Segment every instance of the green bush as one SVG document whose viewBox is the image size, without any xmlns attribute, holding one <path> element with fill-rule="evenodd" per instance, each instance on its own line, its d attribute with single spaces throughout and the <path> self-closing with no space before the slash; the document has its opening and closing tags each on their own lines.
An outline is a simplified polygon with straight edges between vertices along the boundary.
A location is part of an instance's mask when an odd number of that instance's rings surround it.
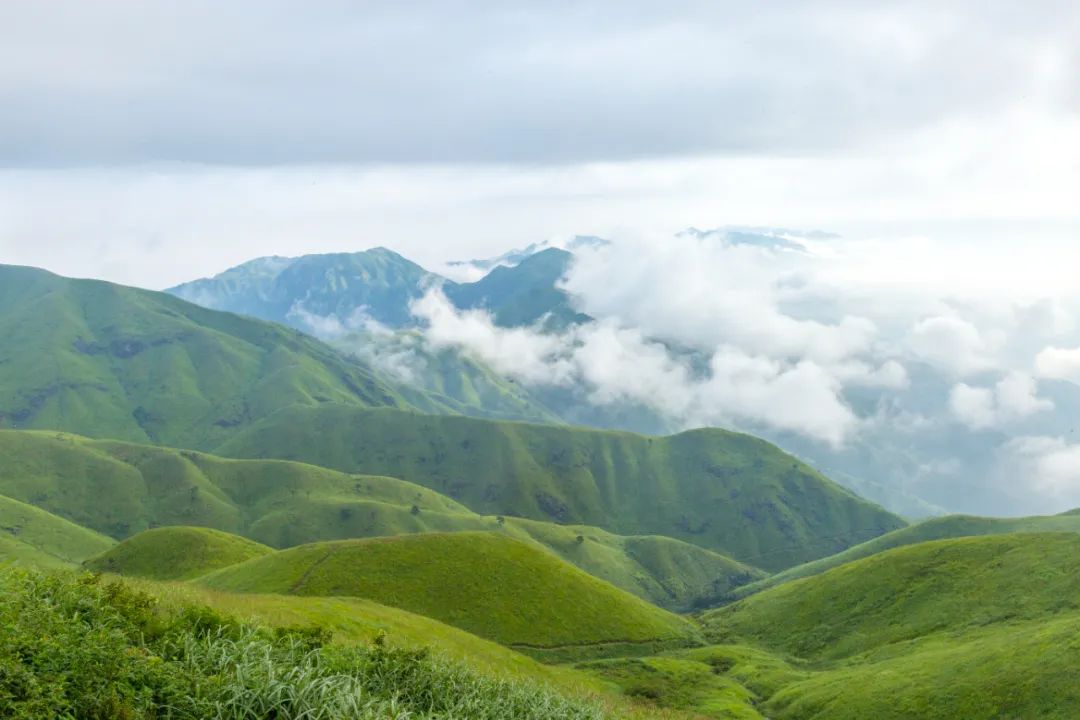
<svg viewBox="0 0 1080 720">
<path fill-rule="evenodd" d="M 390 648 L 384 641 L 370 646 L 330 646 L 330 633 L 320 628 L 273 631 L 236 622 L 209 609 L 192 606 L 177 612 L 162 612 L 154 598 L 118 582 L 104 582 L 94 575 L 53 575 L 10 568 L 0 570 L 0 707 L 0 717 L 22 720 L 45 718 L 100 720 L 174 719 L 179 720 L 274 720 L 350 718 L 361 720 L 449 720 L 456 717 L 483 720 L 600 720 L 605 712 L 588 702 L 565 698 L 540 685 L 483 677 L 423 650 Z"/>
</svg>

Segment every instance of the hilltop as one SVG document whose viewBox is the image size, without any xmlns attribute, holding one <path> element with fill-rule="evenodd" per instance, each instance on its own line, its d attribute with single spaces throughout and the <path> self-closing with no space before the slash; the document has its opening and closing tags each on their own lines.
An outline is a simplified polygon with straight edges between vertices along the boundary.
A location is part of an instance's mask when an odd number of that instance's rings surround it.
<svg viewBox="0 0 1080 720">
<path fill-rule="evenodd" d="M 823 573 L 832 568 L 895 548 L 935 540 L 974 536 L 1022 533 L 1080 532 L 1080 514 L 1072 511 L 1060 515 L 1013 518 L 995 518 L 961 515 L 954 515 L 931 519 L 890 532 L 831 556 L 797 566 L 735 589 L 726 600 L 730 602 L 790 581 Z"/>
<path fill-rule="evenodd" d="M 524 649 L 552 650 L 593 646 L 691 642 L 696 633 L 692 625 L 527 544 L 493 533 L 433 533 L 398 537 L 310 544 L 282 551 L 226 568 L 201 578 L 198 582 L 209 588 L 231 592 L 278 593 L 307 596 L 358 597 L 428 616 L 501 644 Z"/>
<path fill-rule="evenodd" d="M 271 548 L 241 537 L 208 528 L 175 526 L 144 531 L 123 541 L 101 554 L 87 560 L 84 564 L 89 570 L 162 580 L 186 580 L 272 552 Z"/>
<path fill-rule="evenodd" d="M 703 616 L 707 628 L 714 636 L 742 638 L 807 659 L 836 659 L 940 632 L 952 632 L 1006 623 L 1045 620 L 1061 614 L 1080 612 L 1080 535 L 1069 533 L 1027 533 L 934 541 L 898 548 L 836 567 L 819 575 L 785 583 Z"/>
</svg>

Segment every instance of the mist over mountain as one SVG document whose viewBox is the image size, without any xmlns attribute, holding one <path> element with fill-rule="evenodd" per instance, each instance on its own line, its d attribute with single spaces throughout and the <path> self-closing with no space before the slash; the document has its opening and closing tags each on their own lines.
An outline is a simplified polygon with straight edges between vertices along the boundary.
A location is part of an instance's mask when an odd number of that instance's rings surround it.
<svg viewBox="0 0 1080 720">
<path fill-rule="evenodd" d="M 486 274 L 470 282 L 453 282 L 382 248 L 354 254 L 261 259 L 170 291 L 196 302 L 285 322 L 345 348 L 404 381 L 443 391 L 464 371 L 474 387 L 510 387 L 551 417 L 574 424 L 657 433 L 707 426 L 732 427 L 772 439 L 859 493 L 911 518 L 951 512 L 1022 514 L 1059 511 L 1080 503 L 1074 412 L 1080 405 L 1072 348 L 1080 344 L 1068 297 L 1004 300 L 961 289 L 861 277 L 868 245 L 827 232 L 755 227 L 722 227 L 710 230 L 690 229 L 658 242 L 575 237 L 561 248 L 542 242 L 491 259 L 458 264 Z"/>
</svg>

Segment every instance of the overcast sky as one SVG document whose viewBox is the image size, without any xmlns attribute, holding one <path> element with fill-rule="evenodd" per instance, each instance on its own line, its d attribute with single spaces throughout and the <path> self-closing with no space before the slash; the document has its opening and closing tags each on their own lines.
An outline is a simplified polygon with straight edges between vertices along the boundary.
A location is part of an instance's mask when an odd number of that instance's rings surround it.
<svg viewBox="0 0 1080 720">
<path fill-rule="evenodd" d="M 1024 242 L 1046 254 L 1067 253 L 1080 234 L 1080 4 L 1073 2 L 633 2 L 415 2 L 131 1 L 51 2 L 11 0 L 0 5 L 0 262 L 41 265 L 60 272 L 159 287 L 218 271 L 252 256 L 392 247 L 431 265 L 452 257 L 488 255 L 552 235 L 669 232 L 689 225 L 758 224 L 816 227 L 901 243 L 914 237 L 1006 257 Z"/>
</svg>

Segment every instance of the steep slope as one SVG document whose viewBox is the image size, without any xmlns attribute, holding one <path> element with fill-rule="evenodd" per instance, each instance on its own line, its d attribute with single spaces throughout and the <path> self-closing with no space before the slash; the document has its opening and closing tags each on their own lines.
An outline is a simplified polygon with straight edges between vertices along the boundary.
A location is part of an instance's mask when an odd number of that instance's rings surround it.
<svg viewBox="0 0 1080 720">
<path fill-rule="evenodd" d="M 71 565 L 110 548 L 115 541 L 34 506 L 0 495 L 0 561 L 13 560 L 39 566 L 56 567 Z"/>
<path fill-rule="evenodd" d="M 95 281 L 65 279 L 37 269 L 0 266 L 0 363 L 0 427 L 60 429 L 92 435 L 197 447 L 218 442 L 253 420 L 290 405 L 335 402 L 363 406 L 411 407 L 410 401 L 370 372 L 314 339 L 279 326 L 204 309 L 167 295 Z M 437 404 L 415 396 L 417 402 L 434 410 Z"/>
<path fill-rule="evenodd" d="M 314 462 L 345 471 L 398 476 L 447 494 L 478 512 L 592 525 L 623 535 L 666 535 L 711 549 L 766 570 L 779 570 L 833 553 L 906 524 L 899 518 L 855 496 L 773 446 L 746 435 L 718 430 L 693 431 L 665 438 L 652 438 L 633 434 L 387 411 L 357 411 L 349 407 L 326 405 L 315 411 L 297 407 L 285 410 L 241 432 L 218 448 L 221 454 L 236 457 L 273 457 Z"/>
<path fill-rule="evenodd" d="M 281 593 L 308 596 L 357 596 L 431 617 L 505 645 L 554 649 L 569 646 L 689 641 L 695 634 L 690 624 L 526 544 L 495 533 L 438 533 L 305 545 L 220 570 L 199 580 L 205 587 L 232 592 Z"/>
<path fill-rule="evenodd" d="M 740 584 L 761 578 L 762 572 L 695 545 L 663 537 L 619 536 L 596 528 L 480 515 L 429 489 L 393 478 L 351 475 L 309 465 L 282 461 L 230 460 L 200 453 L 111 441 L 95 441 L 65 434 L 27 431 L 0 431 L 0 491 L 118 539 L 158 526 L 195 525 L 236 533 L 278 548 L 318 541 L 437 531 L 495 531 L 538 546 L 600 578 L 659 605 L 680 611 L 715 601 Z M 169 537 L 170 528 L 144 533 L 138 547 L 147 548 L 146 538 Z M 74 558 L 79 560 L 107 549 L 98 547 Z"/>
<path fill-rule="evenodd" d="M 738 588 L 726 599 L 732 601 L 796 579 L 817 575 L 849 562 L 899 547 L 935 540 L 975 536 L 1021 533 L 1072 532 L 1080 533 L 1080 514 L 1065 513 L 1060 515 L 1017 518 L 994 518 L 960 515 L 954 515 L 931 519 L 891 532 L 855 546 L 835 555 L 794 567 L 756 582 Z"/>
<path fill-rule="evenodd" d="M 125 540 L 101 554 L 87 560 L 84 564 L 89 570 L 162 580 L 186 580 L 272 552 L 271 548 L 238 536 L 207 528 L 197 527 L 173 526 L 144 531 Z"/>
<path fill-rule="evenodd" d="M 809 659 L 839 659 L 881 647 L 935 634 L 1024 621 L 1046 621 L 1061 614 L 1080 612 L 1080 535 L 1069 533 L 1037 534 L 1028 533 L 935 541 L 899 548 L 843 565 L 817 576 L 786 583 L 704 616 L 705 625 L 715 637 L 740 637 Z"/>
</svg>

